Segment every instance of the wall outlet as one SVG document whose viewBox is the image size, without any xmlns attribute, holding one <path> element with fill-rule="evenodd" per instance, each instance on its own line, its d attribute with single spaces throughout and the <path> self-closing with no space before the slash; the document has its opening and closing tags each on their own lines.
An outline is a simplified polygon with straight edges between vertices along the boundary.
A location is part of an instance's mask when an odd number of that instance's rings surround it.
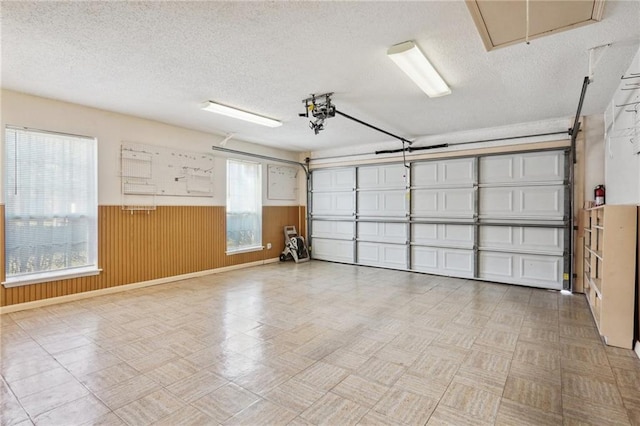
<svg viewBox="0 0 640 426">
<path fill-rule="evenodd" d="M 267 243 L 267 246 L 266 246 L 268 250 L 272 248 L 272 244 L 271 243 Z"/>
</svg>

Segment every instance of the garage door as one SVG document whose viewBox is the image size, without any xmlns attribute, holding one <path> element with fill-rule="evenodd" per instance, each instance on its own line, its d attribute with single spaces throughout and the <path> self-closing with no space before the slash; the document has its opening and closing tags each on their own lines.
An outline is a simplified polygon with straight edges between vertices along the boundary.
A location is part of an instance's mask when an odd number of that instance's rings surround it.
<svg viewBox="0 0 640 426">
<path fill-rule="evenodd" d="M 317 259 L 389 268 L 555 289 L 568 285 L 565 274 L 568 263 L 567 242 L 567 178 L 566 155 L 564 151 L 546 151 L 412 162 L 408 169 L 402 164 L 375 165 L 317 170 L 312 172 L 311 223 L 312 257 Z"/>
<path fill-rule="evenodd" d="M 567 190 L 565 183 L 565 153 L 561 151 L 479 157 L 479 221 L 484 226 L 479 226 L 478 245 L 478 276 L 487 280 L 556 289 L 563 289 L 565 238 L 564 222 L 565 218 Z M 501 224 L 494 227 L 490 223 Z"/>
</svg>

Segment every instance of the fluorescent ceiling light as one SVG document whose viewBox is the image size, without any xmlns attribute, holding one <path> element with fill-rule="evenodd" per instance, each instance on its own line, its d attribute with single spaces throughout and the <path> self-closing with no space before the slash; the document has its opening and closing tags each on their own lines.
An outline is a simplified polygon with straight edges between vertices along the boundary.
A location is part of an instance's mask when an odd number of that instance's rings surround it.
<svg viewBox="0 0 640 426">
<path fill-rule="evenodd" d="M 412 40 L 392 46 L 388 49 L 387 54 L 398 66 L 403 71 L 430 97 L 437 97 L 447 95 L 452 92 L 446 83 L 418 47 Z"/>
<path fill-rule="evenodd" d="M 274 119 L 269 118 L 259 115 L 234 108 L 210 101 L 208 101 L 203 104 L 202 109 L 215 113 L 238 119 L 270 127 L 278 127 L 282 125 L 282 122 Z"/>
</svg>

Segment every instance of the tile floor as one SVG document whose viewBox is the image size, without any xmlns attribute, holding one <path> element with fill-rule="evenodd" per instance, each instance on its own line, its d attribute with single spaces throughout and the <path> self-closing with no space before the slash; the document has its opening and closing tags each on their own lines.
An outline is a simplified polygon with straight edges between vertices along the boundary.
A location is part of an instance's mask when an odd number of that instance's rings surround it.
<svg viewBox="0 0 640 426">
<path fill-rule="evenodd" d="M 584 298 L 550 291 L 322 262 L 273 264 L 1 316 L 1 425 L 148 425 L 321 425 L 453 425 L 640 424 L 640 362 L 633 352 L 602 345 Z"/>
</svg>

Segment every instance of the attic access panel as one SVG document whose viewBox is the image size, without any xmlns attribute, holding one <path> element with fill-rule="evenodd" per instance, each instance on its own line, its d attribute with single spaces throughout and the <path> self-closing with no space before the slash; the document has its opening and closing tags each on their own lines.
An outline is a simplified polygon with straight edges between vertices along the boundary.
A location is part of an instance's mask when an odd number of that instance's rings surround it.
<svg viewBox="0 0 640 426">
<path fill-rule="evenodd" d="M 487 51 L 525 41 L 526 23 L 526 0 L 499 1 L 493 0 L 465 0 Z M 545 1 L 529 0 L 529 39 L 533 39 L 600 21 L 602 18 L 605 0 L 571 0 Z"/>
</svg>

